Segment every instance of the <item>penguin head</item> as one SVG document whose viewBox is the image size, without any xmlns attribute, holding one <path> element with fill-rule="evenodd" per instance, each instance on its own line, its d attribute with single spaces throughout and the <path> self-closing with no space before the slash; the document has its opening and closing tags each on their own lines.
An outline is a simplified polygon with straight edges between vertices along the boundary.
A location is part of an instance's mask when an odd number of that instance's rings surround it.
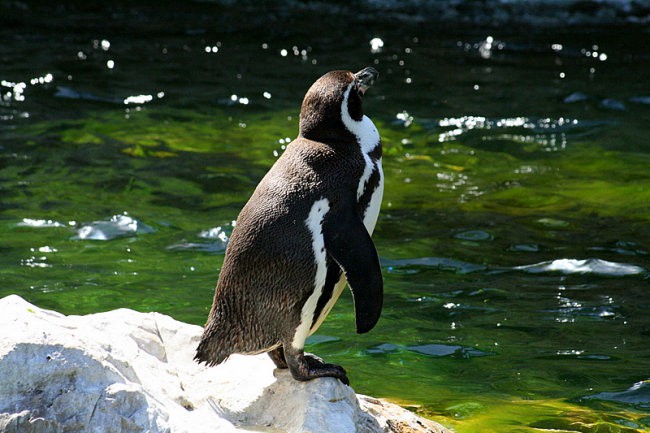
<svg viewBox="0 0 650 433">
<path fill-rule="evenodd" d="M 302 103 L 300 117 L 300 135 L 308 139 L 326 142 L 336 141 L 340 139 L 349 139 L 350 132 L 345 126 L 342 119 L 342 104 L 347 103 L 347 111 L 352 119 L 356 121 L 361 121 L 363 117 L 362 99 L 366 91 L 378 77 L 378 73 L 373 67 L 368 67 L 356 73 L 349 71 L 338 70 L 329 72 L 318 79 L 307 92 Z"/>
</svg>

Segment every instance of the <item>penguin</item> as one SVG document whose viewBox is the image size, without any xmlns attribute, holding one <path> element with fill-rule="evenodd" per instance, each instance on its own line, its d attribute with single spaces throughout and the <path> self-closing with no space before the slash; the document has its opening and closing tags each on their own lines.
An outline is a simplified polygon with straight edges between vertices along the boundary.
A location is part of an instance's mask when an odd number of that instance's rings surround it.
<svg viewBox="0 0 650 433">
<path fill-rule="evenodd" d="M 356 73 L 340 70 L 328 72 L 313 83 L 304 97 L 301 107 L 298 137 L 291 142 L 260 182 L 238 216 L 229 241 L 215 291 L 212 306 L 195 355 L 195 361 L 212 366 L 219 364 L 235 353 L 256 354 L 267 352 L 278 368 L 288 369 L 295 380 L 305 381 L 321 377 L 334 377 L 349 386 L 346 370 L 338 365 L 326 363 L 318 357 L 304 352 L 305 341 L 323 322 L 347 284 L 353 293 L 357 334 L 371 331 L 379 319 L 383 300 L 383 280 L 377 252 L 371 237 L 378 217 L 383 193 L 382 146 L 377 128 L 363 112 L 362 103 L 365 92 L 378 79 L 378 72 L 371 66 Z"/>
</svg>

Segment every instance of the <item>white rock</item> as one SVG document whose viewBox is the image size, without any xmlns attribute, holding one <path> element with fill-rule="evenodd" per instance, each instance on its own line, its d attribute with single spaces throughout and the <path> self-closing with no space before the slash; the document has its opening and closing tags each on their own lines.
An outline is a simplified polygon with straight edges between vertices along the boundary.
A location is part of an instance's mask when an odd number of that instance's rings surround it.
<svg viewBox="0 0 650 433">
<path fill-rule="evenodd" d="M 0 431 L 8 433 L 72 432 L 123 433 L 281 432 L 292 433 L 313 433 L 448 432 L 444 428 L 394 405 L 365 396 L 357 396 L 351 388 L 332 378 L 301 382 L 293 380 L 287 370 L 277 370 L 267 356 L 233 356 L 219 367 L 207 368 L 191 360 L 201 334 L 201 327 L 181 323 L 158 313 L 140 313 L 126 309 L 84 316 L 66 316 L 36 307 L 16 295 L 0 299 L 0 330 Z"/>
</svg>

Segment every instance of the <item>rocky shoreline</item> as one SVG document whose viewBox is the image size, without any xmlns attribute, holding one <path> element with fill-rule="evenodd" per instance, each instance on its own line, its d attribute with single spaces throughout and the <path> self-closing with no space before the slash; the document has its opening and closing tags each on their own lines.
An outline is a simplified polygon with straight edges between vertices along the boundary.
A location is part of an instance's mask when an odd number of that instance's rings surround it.
<svg viewBox="0 0 650 433">
<path fill-rule="evenodd" d="M 18 296 L 12 295 L 0 300 L 2 339 L 0 343 L 0 431 L 8 433 L 74 432 L 193 433 L 211 432 L 362 433 L 448 433 L 444 427 L 385 401 L 356 394 L 353 389 L 332 378 L 319 379 L 308 382 L 295 382 L 287 371 L 277 370 L 267 356 L 233 356 L 219 367 L 207 368 L 192 361 L 193 352 L 200 336 L 201 327 L 183 323 L 158 313 L 141 313 L 125 309 L 83 316 L 68 316 L 36 307 Z"/>
</svg>

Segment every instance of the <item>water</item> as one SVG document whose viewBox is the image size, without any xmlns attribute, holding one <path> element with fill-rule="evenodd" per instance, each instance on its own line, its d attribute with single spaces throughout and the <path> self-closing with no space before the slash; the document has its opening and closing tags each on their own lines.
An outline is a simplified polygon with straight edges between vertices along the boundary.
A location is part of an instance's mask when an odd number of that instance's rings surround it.
<svg viewBox="0 0 650 433">
<path fill-rule="evenodd" d="M 366 97 L 366 110 L 376 123 L 385 143 L 386 196 L 375 233 L 386 284 L 385 311 L 372 333 L 355 336 L 352 300 L 346 292 L 318 333 L 310 339 L 309 350 L 346 367 L 356 391 L 388 398 L 462 432 L 605 431 L 631 432 L 649 430 L 650 328 L 650 170 L 650 75 L 649 32 L 644 27 L 590 28 L 479 27 L 339 15 L 326 21 L 321 10 L 294 15 L 276 9 L 256 14 L 206 3 L 189 3 L 180 11 L 157 11 L 151 6 L 22 6 L 12 2 L 0 32 L 0 192 L 0 297 L 14 292 L 40 306 L 75 315 L 123 307 L 161 312 L 198 325 L 205 321 L 232 223 L 258 181 L 296 133 L 299 105 L 306 88 L 326 70 L 374 65 L 382 76 Z"/>
</svg>

